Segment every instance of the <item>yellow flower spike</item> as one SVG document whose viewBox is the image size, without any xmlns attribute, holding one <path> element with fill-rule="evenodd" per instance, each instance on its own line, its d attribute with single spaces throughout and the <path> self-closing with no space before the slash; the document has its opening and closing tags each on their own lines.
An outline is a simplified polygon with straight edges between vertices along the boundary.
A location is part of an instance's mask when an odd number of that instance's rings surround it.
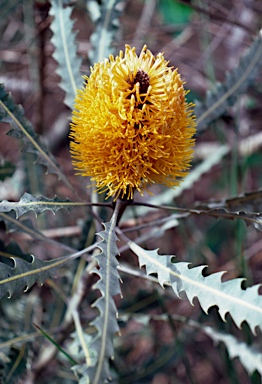
<svg viewBox="0 0 262 384">
<path fill-rule="evenodd" d="M 115 58 L 111 55 L 101 63 L 95 64 L 91 71 L 90 77 L 85 77 L 85 85 L 77 94 L 72 119 L 70 136 L 71 140 L 70 147 L 74 167 L 84 176 L 90 176 L 100 192 L 107 192 L 107 196 L 113 196 L 115 200 L 119 197 L 132 200 L 135 189 L 142 193 L 148 184 L 159 183 L 172 187 L 177 186 L 183 177 L 187 174 L 193 154 L 194 136 L 196 129 L 195 117 L 193 115 L 193 104 L 186 102 L 186 93 L 178 71 L 169 66 L 163 54 L 159 53 L 156 57 L 145 46 L 138 57 L 135 50 L 126 44 L 125 54 L 121 51 Z"/>
</svg>

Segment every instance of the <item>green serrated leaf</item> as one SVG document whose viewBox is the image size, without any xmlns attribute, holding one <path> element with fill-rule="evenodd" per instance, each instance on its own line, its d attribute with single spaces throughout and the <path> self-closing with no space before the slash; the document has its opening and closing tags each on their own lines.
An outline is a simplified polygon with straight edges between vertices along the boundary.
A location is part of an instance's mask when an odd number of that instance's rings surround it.
<svg viewBox="0 0 262 384">
<path fill-rule="evenodd" d="M 85 363 L 73 367 L 74 371 L 83 376 L 82 382 L 96 384 L 104 383 L 110 378 L 109 367 L 109 359 L 113 358 L 114 354 L 113 339 L 119 328 L 116 317 L 117 311 L 113 297 L 121 293 L 120 286 L 120 278 L 117 269 L 118 263 L 116 257 L 118 250 L 116 244 L 117 238 L 115 232 L 115 228 L 117 216 L 117 209 L 109 223 L 104 224 L 105 230 L 98 234 L 103 240 L 97 244 L 101 250 L 101 254 L 93 256 L 99 265 L 99 269 L 96 268 L 91 271 L 100 277 L 94 287 L 101 292 L 101 297 L 98 298 L 93 305 L 99 310 L 99 316 L 90 324 L 96 328 L 97 332 L 96 336 L 92 339 L 91 344 L 86 349 L 89 355 L 85 357 Z"/>
<path fill-rule="evenodd" d="M 63 208 L 68 209 L 73 207 L 75 203 L 72 203 L 68 200 L 60 200 L 56 195 L 52 200 L 44 196 L 35 197 L 28 193 L 24 193 L 22 197 L 19 202 L 10 202 L 4 199 L 0 204 L 0 212 L 4 213 L 9 212 L 13 209 L 16 213 L 16 218 L 18 218 L 22 215 L 30 211 L 34 211 L 36 216 L 45 211 L 50 210 L 54 214 L 59 210 Z"/>
<path fill-rule="evenodd" d="M 203 103 L 196 101 L 195 113 L 197 117 L 197 132 L 200 132 L 207 128 L 208 124 L 220 116 L 225 112 L 229 105 L 233 105 L 239 95 L 245 92 L 249 85 L 253 82 L 257 75 L 262 62 L 262 29 L 258 35 L 258 36 L 244 57 L 240 61 L 238 67 L 229 72 L 226 77 L 226 80 L 223 84 L 217 83 L 216 91 L 207 94 L 206 99 Z"/>
<path fill-rule="evenodd" d="M 34 284 L 38 281 L 43 284 L 46 279 L 52 275 L 57 267 L 57 261 L 44 262 L 37 258 L 32 255 L 32 262 L 28 262 L 21 259 L 13 259 L 13 267 L 7 265 L 3 263 L 0 263 L 0 298 L 3 297 L 7 292 L 9 298 L 14 294 L 22 291 L 26 291 Z"/>
<path fill-rule="evenodd" d="M 104 1 L 99 5 L 97 1 L 93 0 L 89 0 L 86 4 L 89 14 L 92 20 L 95 24 L 95 31 L 91 34 L 90 40 L 93 48 L 89 50 L 88 54 L 91 64 L 103 61 L 107 57 L 112 53 L 112 42 L 114 41 L 116 34 L 119 30 L 120 25 L 119 20 L 122 11 L 123 11 L 126 0 L 110 0 Z"/>
<path fill-rule="evenodd" d="M 80 71 L 81 58 L 77 56 L 77 49 L 75 41 L 76 32 L 73 31 L 74 22 L 70 18 L 72 13 L 73 7 L 63 7 L 63 3 L 62 0 L 51 0 L 50 15 L 55 17 L 50 26 L 53 33 L 53 36 L 51 40 L 55 48 L 53 55 L 54 59 L 57 61 L 58 65 L 56 72 L 61 78 L 60 86 L 65 92 L 65 96 L 64 103 L 72 110 L 77 90 L 81 87 L 83 82 Z"/>
<path fill-rule="evenodd" d="M 241 284 L 244 279 L 234 279 L 222 283 L 221 278 L 224 272 L 220 272 L 204 277 L 202 273 L 205 266 L 189 268 L 189 263 L 183 262 L 174 263 L 171 261 L 173 256 L 159 255 L 157 250 L 147 251 L 142 248 L 130 240 L 126 239 L 130 249 L 138 256 L 140 267 L 145 266 L 147 275 L 156 273 L 160 284 L 162 287 L 166 282 L 170 283 L 177 296 L 180 297 L 180 293 L 185 292 L 191 304 L 193 305 L 193 299 L 197 297 L 203 310 L 207 313 L 210 307 L 217 306 L 220 316 L 224 320 L 227 313 L 229 313 L 237 326 L 240 328 L 242 323 L 246 320 L 254 334 L 257 326 L 262 329 L 262 297 L 258 293 L 259 284 L 245 290 L 241 289 Z"/>
<path fill-rule="evenodd" d="M 42 141 L 40 136 L 34 131 L 32 126 L 30 122 L 26 119 L 24 115 L 24 111 L 22 107 L 15 104 L 10 94 L 5 91 L 3 84 L 0 84 L 0 121 L 10 124 L 10 129 L 7 134 L 16 138 L 23 140 L 24 145 L 23 150 L 24 152 L 33 153 L 38 155 L 37 162 L 43 165 L 47 168 L 47 172 L 55 174 L 68 185 L 71 190 L 73 188 L 61 171 L 60 167 L 54 157 L 49 151 L 46 146 Z"/>
<path fill-rule="evenodd" d="M 23 291 L 27 291 L 31 286 L 37 282 L 43 284 L 45 280 L 49 277 L 53 275 L 56 269 L 64 266 L 71 261 L 79 257 L 83 254 L 88 252 L 95 248 L 98 245 L 94 244 L 93 245 L 83 250 L 70 255 L 55 260 L 47 261 L 43 261 L 37 258 L 33 255 L 31 255 L 33 261 L 29 262 L 18 258 L 10 258 L 13 263 L 13 267 L 0 262 L 0 298 L 4 296 L 7 292 L 9 298 L 15 293 Z"/>
</svg>

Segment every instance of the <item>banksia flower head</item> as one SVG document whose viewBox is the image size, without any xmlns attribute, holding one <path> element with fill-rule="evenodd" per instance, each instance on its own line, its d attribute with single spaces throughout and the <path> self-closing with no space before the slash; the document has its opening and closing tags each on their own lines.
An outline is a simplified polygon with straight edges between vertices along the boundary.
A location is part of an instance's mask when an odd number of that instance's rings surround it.
<svg viewBox="0 0 262 384">
<path fill-rule="evenodd" d="M 135 189 L 142 193 L 146 186 L 156 182 L 172 187 L 178 185 L 181 178 L 186 175 L 192 158 L 194 141 L 193 136 L 196 132 L 194 115 L 192 116 L 192 104 L 186 102 L 186 92 L 178 72 L 169 66 L 162 53 L 155 56 L 145 46 L 138 57 L 135 50 L 126 44 L 125 54 L 121 51 L 115 58 L 111 55 L 101 63 L 95 64 L 91 71 L 90 77 L 85 76 L 85 84 L 83 89 L 79 90 L 76 97 L 71 126 L 71 152 L 74 167 L 84 176 L 91 176 L 91 180 L 95 182 L 98 190 L 102 192 L 107 191 L 107 196 L 119 197 L 132 200 Z"/>
</svg>

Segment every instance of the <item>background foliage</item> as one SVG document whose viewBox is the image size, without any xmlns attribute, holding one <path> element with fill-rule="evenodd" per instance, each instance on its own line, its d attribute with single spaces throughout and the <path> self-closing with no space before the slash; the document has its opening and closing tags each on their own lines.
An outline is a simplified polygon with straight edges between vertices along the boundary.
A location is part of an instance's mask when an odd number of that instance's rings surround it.
<svg viewBox="0 0 262 384">
<path fill-rule="evenodd" d="M 261 128 L 261 84 L 262 40 L 260 32 L 262 9 L 259 1 L 225 1 L 133 0 L 39 1 L 5 0 L 0 3 L 0 83 L 1 158 L 0 211 L 0 383 L 88 383 L 102 383 L 111 375 L 113 383 L 260 383 L 262 371 L 262 347 L 261 343 L 262 313 L 261 307 L 262 253 Z M 82 83 L 81 74 L 88 74 L 90 65 L 129 44 L 140 50 L 145 43 L 153 53 L 162 52 L 180 72 L 190 90 L 189 99 L 195 101 L 198 123 L 197 140 L 192 170 L 182 185 L 174 190 L 158 186 L 151 189 L 155 196 L 135 197 L 136 204 L 128 207 L 116 228 L 116 210 L 112 217 L 113 203 L 85 188 L 89 179 L 75 177 L 69 154 L 68 143 L 69 122 L 75 91 Z M 166 205 L 165 209 L 149 208 L 148 202 L 155 206 Z"/>
</svg>

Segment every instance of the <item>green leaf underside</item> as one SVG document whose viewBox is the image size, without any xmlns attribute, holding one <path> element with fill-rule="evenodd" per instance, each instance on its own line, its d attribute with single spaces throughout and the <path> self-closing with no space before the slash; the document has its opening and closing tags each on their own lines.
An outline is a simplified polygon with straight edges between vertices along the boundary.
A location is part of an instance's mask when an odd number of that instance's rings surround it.
<svg viewBox="0 0 262 384">
<path fill-rule="evenodd" d="M 9 298 L 16 293 L 25 292 L 33 285 L 37 282 L 43 284 L 46 279 L 53 275 L 56 269 L 61 266 L 61 259 L 54 261 L 42 261 L 32 255 L 32 262 L 28 262 L 24 260 L 12 258 L 14 264 L 13 268 L 3 263 L 0 263 L 0 299 L 7 293 Z M 68 261 L 64 259 L 62 265 Z"/>
<path fill-rule="evenodd" d="M 55 196 L 52 200 L 44 196 L 35 197 L 28 193 L 24 193 L 19 202 L 10 202 L 4 199 L 0 204 L 0 213 L 6 213 L 14 210 L 17 218 L 26 213 L 33 210 L 36 216 L 47 210 L 49 210 L 54 214 L 59 210 L 63 208 L 67 209 L 67 210 L 77 205 L 77 203 L 70 202 L 69 200 L 61 200 Z M 83 202 L 78 204 L 83 205 Z"/>
<path fill-rule="evenodd" d="M 107 0 L 100 5 L 95 1 L 87 1 L 87 9 L 92 20 L 95 24 L 95 30 L 90 37 L 90 41 L 92 45 L 92 49 L 90 49 L 88 53 L 91 64 L 97 63 L 102 61 L 109 56 L 112 52 L 112 44 L 115 39 L 116 34 L 119 30 L 120 24 L 118 20 L 124 8 L 125 0 Z"/>
<path fill-rule="evenodd" d="M 197 129 L 198 133 L 207 128 L 208 124 L 223 114 L 229 106 L 234 104 L 240 94 L 244 93 L 248 87 L 255 79 L 262 62 L 262 29 L 258 35 L 258 36 L 245 55 L 240 61 L 238 67 L 229 72 L 226 77 L 226 80 L 223 84 L 219 83 L 216 84 L 216 90 L 213 92 L 208 92 L 205 100 L 203 103 L 196 101 L 195 113 L 197 117 Z"/>
<path fill-rule="evenodd" d="M 64 102 L 69 108 L 73 109 L 74 100 L 76 95 L 77 89 L 81 88 L 83 82 L 80 71 L 81 58 L 77 56 L 77 49 L 75 41 L 76 32 L 73 31 L 74 22 L 70 19 L 73 7 L 67 7 L 63 8 L 63 4 L 62 0 L 51 0 L 50 15 L 55 17 L 50 26 L 53 34 L 51 41 L 55 48 L 53 55 L 54 59 L 57 61 L 58 65 L 56 72 L 61 78 L 60 86 L 65 93 L 65 97 Z"/>
<path fill-rule="evenodd" d="M 97 234 L 103 239 L 97 244 L 101 250 L 101 254 L 93 256 L 99 265 L 99 269 L 96 268 L 91 271 L 98 275 L 99 279 L 94 288 L 100 290 L 101 296 L 92 305 L 99 310 L 99 316 L 91 323 L 97 330 L 96 336 L 88 343 L 89 357 L 86 356 L 85 363 L 74 366 L 72 369 L 83 376 L 79 383 L 87 383 L 98 384 L 106 382 L 110 379 L 109 366 L 109 359 L 113 358 L 114 354 L 113 339 L 116 333 L 120 331 L 116 317 L 117 311 L 113 297 L 120 294 L 121 296 L 120 283 L 120 278 L 117 270 L 118 262 L 116 258 L 118 251 L 116 244 L 117 238 L 115 232 L 115 222 L 116 218 L 114 214 L 109 223 L 104 224 L 105 230 Z M 89 364 L 86 363 L 89 359 Z"/>
<path fill-rule="evenodd" d="M 179 298 L 181 292 L 185 292 L 191 304 L 193 305 L 193 299 L 197 297 L 203 310 L 207 313 L 209 308 L 213 306 L 218 306 L 218 310 L 221 317 L 225 322 L 226 313 L 229 313 L 237 326 L 240 328 L 242 323 L 246 320 L 254 334 L 257 326 L 262 329 L 262 296 L 258 294 L 258 289 L 260 285 L 256 285 L 245 290 L 241 289 L 242 278 L 221 282 L 221 278 L 224 272 L 220 272 L 212 274 L 206 277 L 203 276 L 202 271 L 207 266 L 200 266 L 189 269 L 189 263 L 183 262 L 172 263 L 171 259 L 174 256 L 159 255 L 156 250 L 149 251 L 145 250 L 130 240 L 128 240 L 128 244 L 131 250 L 138 256 L 140 267 L 145 266 L 148 275 L 157 273 L 159 284 L 163 287 L 166 282 L 170 283 L 175 293 Z"/>
<path fill-rule="evenodd" d="M 62 172 L 61 173 L 60 167 L 54 157 L 49 151 L 46 146 L 42 141 L 39 135 L 34 131 L 32 126 L 30 122 L 26 119 L 24 115 L 24 111 L 22 107 L 15 104 L 10 94 L 6 93 L 4 86 L 0 83 L 0 121 L 10 124 L 10 129 L 7 134 L 14 137 L 18 139 L 22 139 L 24 145 L 22 150 L 23 152 L 32 153 L 36 154 L 38 157 L 36 161 L 47 168 L 47 172 L 55 174 L 62 180 L 68 184 L 67 180 Z"/>
<path fill-rule="evenodd" d="M 22 259 L 12 257 L 8 258 L 14 263 L 12 267 L 4 263 L 0 262 L 0 299 L 7 293 L 9 298 L 16 293 L 28 290 L 31 286 L 37 282 L 43 284 L 45 280 L 51 276 L 53 276 L 56 269 L 61 268 L 73 260 L 79 257 L 83 254 L 90 251 L 96 247 L 96 243 L 90 247 L 70 255 L 49 261 L 43 261 L 32 255 L 31 254 L 32 261 L 28 262 Z"/>
</svg>

